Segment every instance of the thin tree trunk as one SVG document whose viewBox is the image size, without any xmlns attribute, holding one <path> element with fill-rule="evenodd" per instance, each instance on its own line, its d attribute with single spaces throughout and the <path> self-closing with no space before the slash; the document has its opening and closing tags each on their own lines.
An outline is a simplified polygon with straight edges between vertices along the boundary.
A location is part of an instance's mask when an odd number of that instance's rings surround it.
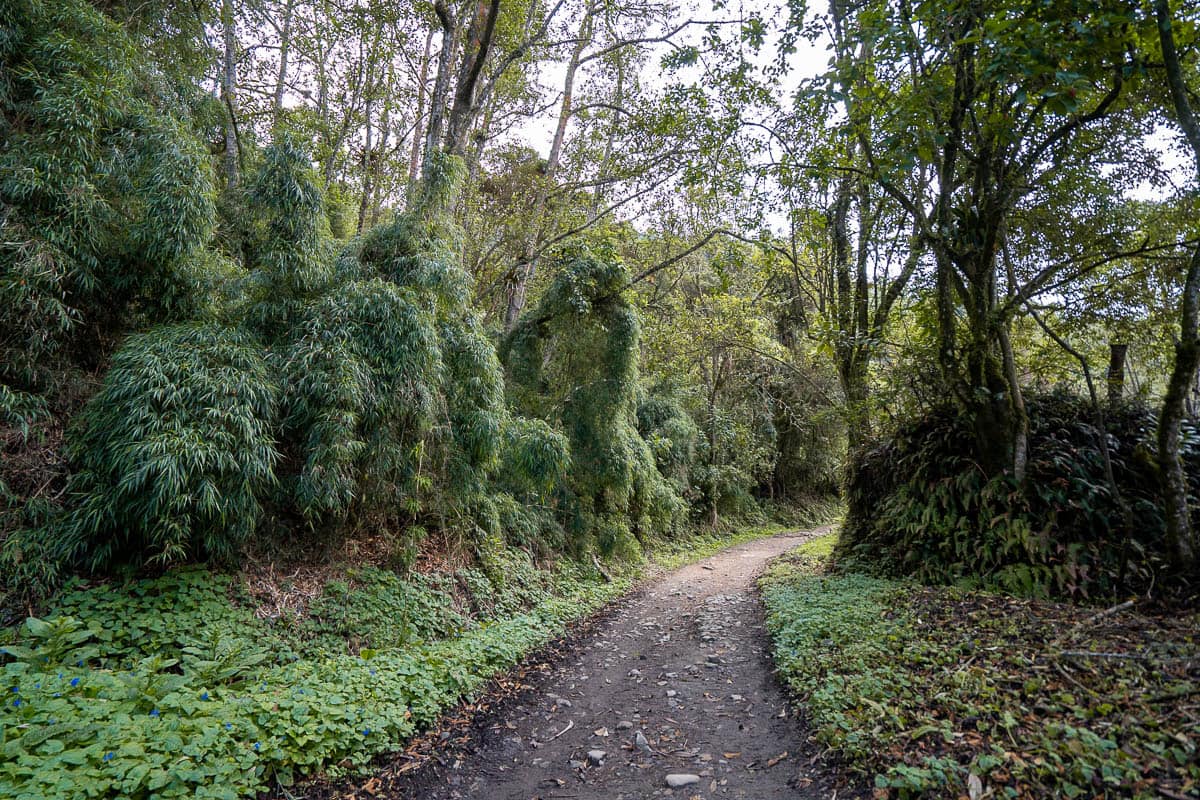
<svg viewBox="0 0 1200 800">
<path fill-rule="evenodd" d="M 1112 405 L 1120 401 L 1124 393 L 1126 359 L 1129 345 L 1121 343 L 1110 343 L 1110 356 L 1108 369 L 1106 374 L 1107 396 L 1108 403 Z"/>
<path fill-rule="evenodd" d="M 406 195 L 406 202 L 411 197 L 420 176 L 421 164 L 421 141 L 422 123 L 426 114 L 426 102 L 427 98 L 429 70 L 434 32 L 432 28 L 426 34 L 424 50 L 419 73 L 416 117 L 413 130 L 408 175 L 408 189 Z"/>
<path fill-rule="evenodd" d="M 1197 548 L 1189 514 L 1187 479 L 1180 456 L 1181 429 L 1187 393 L 1193 385 L 1200 360 L 1200 245 L 1193 249 L 1185 279 L 1182 300 L 1180 339 L 1176 346 L 1175 362 L 1159 419 L 1158 434 L 1158 456 L 1162 477 L 1167 534 L 1181 569 L 1189 570 L 1195 565 Z M 1191 108 L 1173 35 L 1168 0 L 1155 0 L 1154 5 L 1167 81 L 1176 117 L 1192 150 L 1196 163 L 1197 177 L 1200 178 L 1200 125 Z"/>
<path fill-rule="evenodd" d="M 282 114 L 284 97 L 288 71 L 291 40 L 291 31 L 294 8 L 294 0 L 287 0 L 280 38 L 280 59 L 276 87 L 273 100 L 273 118 L 274 124 L 278 125 Z"/>
<path fill-rule="evenodd" d="M 365 116 L 365 137 L 363 153 L 361 161 L 362 179 L 362 188 L 356 228 L 357 232 L 361 233 L 364 229 L 370 203 L 371 185 L 371 171 L 373 140 L 373 126 L 371 117 L 373 102 L 373 92 L 369 92 L 366 99 Z"/>
<path fill-rule="evenodd" d="M 1011 403 L 1014 416 L 1013 456 L 1012 463 L 1014 477 L 1017 482 L 1023 482 L 1026 474 L 1028 457 L 1029 418 L 1019 381 L 1015 358 L 1007 325 L 1000 325 L 999 335 L 1005 372 L 1012 394 Z"/>
<path fill-rule="evenodd" d="M 228 187 L 232 188 L 238 185 L 240 174 L 240 149 L 236 118 L 237 49 L 236 21 L 232 0 L 222 0 L 221 15 L 223 34 L 222 96 L 226 109 L 224 167 Z"/>
<path fill-rule="evenodd" d="M 512 331 L 526 303 L 528 287 L 536 268 L 533 256 L 545 211 L 548 193 L 553 183 L 561 158 L 567 128 L 572 115 L 573 91 L 576 74 L 579 68 L 584 50 L 591 42 L 595 6 L 589 2 L 584 12 L 565 75 L 563 93 L 558 120 L 543 176 L 536 195 L 531 221 L 526 233 L 521 259 L 515 269 L 504 320 L 504 331 Z"/>
<path fill-rule="evenodd" d="M 615 112 L 606 139 L 599 172 L 600 177 L 606 176 L 611 168 L 612 157 L 615 147 L 614 142 L 619 126 Z M 613 106 L 617 108 L 623 107 L 624 97 L 625 66 L 623 60 L 618 62 L 615 68 L 617 73 L 613 96 Z M 592 215 L 597 214 L 603 205 L 605 197 L 605 185 L 603 181 L 598 181 L 593 191 Z"/>
<path fill-rule="evenodd" d="M 390 92 L 395 83 L 395 76 L 392 68 L 389 64 L 387 81 L 388 93 L 384 95 L 384 104 L 379 129 L 380 140 L 370 164 L 370 170 L 372 190 L 370 198 L 368 225 L 372 227 L 379 222 L 382 201 L 383 174 L 383 163 L 388 149 L 391 131 L 391 115 L 392 103 L 390 99 Z"/>
</svg>

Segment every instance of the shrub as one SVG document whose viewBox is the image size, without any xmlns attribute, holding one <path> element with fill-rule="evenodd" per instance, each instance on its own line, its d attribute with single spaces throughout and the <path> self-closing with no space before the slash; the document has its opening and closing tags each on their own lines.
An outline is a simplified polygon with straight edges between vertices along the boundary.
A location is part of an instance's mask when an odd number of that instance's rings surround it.
<svg viewBox="0 0 1200 800">
<path fill-rule="evenodd" d="M 433 424 L 440 355 L 436 329 L 412 294 L 380 279 L 351 282 L 312 304 L 282 360 L 286 432 L 295 445 L 301 466 L 294 488 L 294 505 L 313 523 L 326 517 L 345 518 L 355 500 L 362 501 L 368 486 L 378 489 L 382 503 L 397 500 L 397 493 L 414 475 L 418 464 L 411 451 Z"/>
<path fill-rule="evenodd" d="M 611 255 L 597 255 L 586 248 L 566 249 L 557 257 L 557 275 L 536 308 L 523 316 L 502 344 L 501 353 L 511 380 L 512 397 L 519 411 L 562 428 L 570 444 L 571 470 L 560 501 L 573 547 L 584 550 L 593 539 L 604 553 L 635 554 L 639 549 L 633 531 L 672 526 L 681 518 L 683 505 L 657 469 L 652 451 L 637 431 L 639 317 L 622 293 L 627 280 L 625 267 Z"/>
<path fill-rule="evenodd" d="M 69 453 L 78 468 L 69 484 L 76 503 L 57 531 L 59 553 L 95 567 L 107 566 L 119 557 L 161 564 L 188 556 L 232 557 L 254 529 L 262 513 L 261 498 L 274 482 L 277 388 L 255 342 L 243 332 L 210 325 L 178 325 L 130 337 L 114 358 L 103 387 L 80 415 Z"/>
<path fill-rule="evenodd" d="M 1107 432 L 1115 479 L 1136 523 L 1131 530 L 1106 480 L 1090 407 L 1082 400 L 1060 394 L 1028 398 L 1031 426 L 1026 480 L 1019 484 L 1009 474 L 986 480 L 962 445 L 970 439 L 962 421 L 951 409 L 935 412 L 902 428 L 890 439 L 859 455 L 853 465 L 848 490 L 849 511 L 838 552 L 864 567 L 892 575 L 909 574 L 929 582 L 983 581 L 1017 593 L 1102 598 L 1130 592 L 1167 591 L 1173 574 L 1165 534 L 1152 447 L 1155 418 L 1151 411 L 1132 404 L 1109 410 Z M 1194 487 L 1200 487 L 1200 433 L 1189 427 L 1183 454 Z"/>
<path fill-rule="evenodd" d="M 19 391 L 40 391 L 53 375 L 61 345 L 74 340 L 83 359 L 94 359 L 103 334 L 135 317 L 156 320 L 178 315 L 190 302 L 191 282 L 178 280 L 204 264 L 190 264 L 211 232 L 215 212 L 205 146 L 161 110 L 171 102 L 161 80 L 142 60 L 130 38 L 91 4 L 78 0 L 6 3 L 0 25 L 0 185 L 4 237 L 0 250 L 0 384 Z"/>
</svg>

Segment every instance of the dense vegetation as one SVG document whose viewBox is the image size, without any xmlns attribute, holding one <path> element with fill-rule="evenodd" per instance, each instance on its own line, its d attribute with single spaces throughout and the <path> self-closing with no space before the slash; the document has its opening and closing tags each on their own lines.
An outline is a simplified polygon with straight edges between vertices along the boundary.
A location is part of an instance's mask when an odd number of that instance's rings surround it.
<svg viewBox="0 0 1200 800">
<path fill-rule="evenodd" d="M 943 796 L 1050 797 L 1188 797 L 1200 782 L 1196 746 L 1197 723 L 1185 700 L 1196 692 L 1197 614 L 1144 615 L 1124 605 L 1106 614 L 1093 608 L 1024 600 L 955 588 L 933 588 L 846 571 L 827 572 L 833 539 L 825 536 L 775 564 L 762 581 L 777 664 L 786 682 L 802 701 L 818 743 L 875 786 L 877 795 L 903 797 Z"/>
<path fill-rule="evenodd" d="M 0 636 L 7 687 L 0 788 L 53 795 L 52 779 L 104 782 L 98 795 L 167 796 L 215 781 L 208 767 L 163 783 L 162 758 L 186 742 L 235 797 L 334 764 L 360 766 L 620 588 L 651 549 L 687 550 L 697 532 L 720 535 L 743 523 L 824 518 L 834 496 L 847 505 L 838 562 L 855 573 L 818 584 L 874 609 L 912 580 L 957 587 L 918 595 L 910 607 L 976 603 L 976 588 L 1051 600 L 1195 607 L 1200 570 L 1200 216 L 1200 13 L 1188 2 L 947 0 L 796 3 L 695 16 L 671 0 L 420 2 L 293 0 L 9 0 L 0 4 Z M 774 603 L 777 633 L 815 602 L 805 587 Z M 796 666 L 795 688 L 810 695 L 816 679 Z M 307 685 L 325 706 L 292 696 Z"/>
<path fill-rule="evenodd" d="M 430 580 L 403 581 L 392 572 L 366 568 L 325 586 L 304 617 L 282 616 L 271 621 L 255 615 L 253 599 L 225 576 L 198 569 L 179 570 L 168 576 L 103 588 L 66 591 L 55 601 L 49 620 L 30 619 L 20 633 L 22 645 L 8 645 L 0 773 L 0 789 L 6 797 L 246 797 L 277 783 L 290 787 L 298 774 L 364 766 L 376 754 L 398 749 L 413 731 L 434 721 L 443 710 L 480 689 L 496 671 L 512 666 L 523 654 L 628 587 L 628 580 L 606 583 L 573 567 L 549 576 L 517 554 L 506 557 L 507 574 L 460 573 L 445 580 L 464 582 L 477 617 L 451 606 L 446 588 Z"/>
<path fill-rule="evenodd" d="M 1087 401 L 1062 394 L 1026 398 L 1030 427 L 1026 479 L 1018 482 L 1008 473 L 988 478 L 962 449 L 961 442 L 970 435 L 954 412 L 944 408 L 898 430 L 887 443 L 858 455 L 847 490 L 852 517 L 845 524 L 840 544 L 842 554 L 863 568 L 939 583 L 985 582 L 1019 595 L 1058 596 L 1080 600 L 1160 593 L 1180 576 L 1166 536 L 1156 464 L 1150 456 L 1156 423 L 1153 412 L 1133 401 L 1107 409 L 1103 431 L 1096 425 Z M 1181 453 L 1192 488 L 1200 490 L 1200 435 L 1189 426 Z"/>
</svg>

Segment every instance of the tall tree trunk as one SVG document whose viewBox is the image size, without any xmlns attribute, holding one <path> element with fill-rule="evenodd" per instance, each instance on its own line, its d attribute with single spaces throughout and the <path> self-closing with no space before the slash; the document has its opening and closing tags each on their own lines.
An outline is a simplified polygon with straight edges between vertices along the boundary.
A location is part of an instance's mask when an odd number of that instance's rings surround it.
<svg viewBox="0 0 1200 800">
<path fill-rule="evenodd" d="M 384 160 L 386 156 L 392 131 L 391 113 L 392 107 L 391 92 L 395 84 L 394 70 L 389 63 L 387 74 L 387 81 L 383 96 L 384 102 L 379 128 L 379 142 L 370 164 L 371 186 L 368 226 L 372 227 L 378 223 L 382 204 Z"/>
<path fill-rule="evenodd" d="M 427 31 L 422 59 L 419 72 L 416 117 L 414 121 L 408 173 L 408 186 L 406 194 L 406 204 L 413 194 L 417 182 L 420 176 L 421 164 L 421 154 L 422 126 L 425 119 L 429 72 L 434 32 L 432 28 Z"/>
<path fill-rule="evenodd" d="M 1181 428 L 1187 394 L 1193 385 L 1200 361 L 1200 245 L 1193 249 L 1186 274 L 1183 291 L 1180 336 L 1176 348 L 1174 369 L 1168 385 L 1158 426 L 1158 456 L 1162 477 L 1167 534 L 1181 569 L 1190 570 L 1195 566 L 1197 545 L 1189 514 L 1187 479 L 1180 456 Z M 1176 117 L 1191 148 L 1196 163 L 1197 177 L 1200 180 L 1200 126 L 1191 107 L 1173 35 L 1168 0 L 1155 0 L 1154 5 L 1167 81 Z"/>
<path fill-rule="evenodd" d="M 423 180 L 427 180 L 432 170 L 435 155 L 441 146 L 450 86 L 451 69 L 456 45 L 457 22 L 452 9 L 442 0 L 436 0 L 434 5 L 442 30 L 442 38 L 437 70 L 429 104 L 429 121 L 427 126 L 424 147 L 424 156 L 421 174 Z"/>
<path fill-rule="evenodd" d="M 236 19 L 233 6 L 233 0 L 222 0 L 221 15 L 224 48 L 222 68 L 222 98 L 226 108 L 224 168 L 228 188 L 237 187 L 240 175 L 240 147 L 236 117 L 237 49 Z"/>
<path fill-rule="evenodd" d="M 447 122 L 446 141 L 445 145 L 447 152 L 459 156 L 465 155 L 469 142 L 469 137 L 479 109 L 477 93 L 478 82 L 489 53 L 499 11 L 500 0 L 477 0 L 475 14 L 467 30 L 463 59 L 460 66 L 454 99 Z"/>
<path fill-rule="evenodd" d="M 866 373 L 862 366 L 859 351 L 859 304 L 856 290 L 858 285 L 856 277 L 851 275 L 851 245 L 849 231 L 849 216 L 854 188 L 852 176 L 847 175 L 838 180 L 828 218 L 831 241 L 831 263 L 834 287 L 834 312 L 838 334 L 834 342 L 836 367 L 845 402 L 844 416 L 846 424 L 849 455 L 856 453 L 867 438 Z"/>
<path fill-rule="evenodd" d="M 510 287 L 504 322 L 505 331 L 512 331 L 527 300 L 528 286 L 534 274 L 535 266 L 534 252 L 545 212 L 548 193 L 551 188 L 560 163 L 566 132 L 573 110 L 574 83 L 584 50 L 591 43 L 594 14 L 594 3 L 589 2 L 585 9 L 567 67 L 558 119 L 543 177 L 536 194 L 533 212 L 523 245 L 521 258 L 514 271 L 514 276 Z"/>
<path fill-rule="evenodd" d="M 356 228 L 357 233 L 362 233 L 366 224 L 372 186 L 371 181 L 371 172 L 373 143 L 373 128 L 372 117 L 374 98 L 374 90 L 369 88 L 365 103 L 365 141 L 360 166 L 362 173 L 362 188 Z"/>
<path fill-rule="evenodd" d="M 618 121 L 618 115 L 614 113 L 608 130 L 598 175 L 602 178 L 608 174 L 611 167 L 615 145 L 616 135 L 620 128 Z M 625 65 L 623 59 L 615 65 L 616 75 L 616 80 L 613 93 L 612 103 L 615 108 L 622 108 L 624 103 L 625 83 Z M 602 181 L 598 181 L 593 191 L 592 214 L 597 215 L 603 206 L 605 195 L 605 185 Z"/>
<path fill-rule="evenodd" d="M 1029 418 L 1020 384 L 1015 358 L 1007 325 L 1003 324 L 999 328 L 1000 343 L 1005 373 L 1011 391 L 1011 407 L 1013 414 L 1013 431 L 1012 464 L 1013 474 L 1016 481 L 1023 482 L 1026 474 L 1028 459 Z"/>
<path fill-rule="evenodd" d="M 280 58 L 276 84 L 273 100 L 273 123 L 277 126 L 282 115 L 284 94 L 286 89 L 291 41 L 291 32 L 294 10 L 294 0 L 287 0 L 280 35 Z"/>
<path fill-rule="evenodd" d="M 1124 394 L 1125 374 L 1125 368 L 1127 357 L 1128 345 L 1121 343 L 1109 343 L 1110 354 L 1108 370 L 1106 374 L 1107 400 L 1110 405 L 1118 403 Z"/>
</svg>

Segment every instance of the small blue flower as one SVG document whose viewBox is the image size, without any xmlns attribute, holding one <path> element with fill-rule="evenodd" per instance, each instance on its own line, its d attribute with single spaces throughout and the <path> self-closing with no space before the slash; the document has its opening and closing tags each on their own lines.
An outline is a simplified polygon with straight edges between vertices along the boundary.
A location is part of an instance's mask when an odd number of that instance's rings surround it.
<svg viewBox="0 0 1200 800">
<path fill-rule="evenodd" d="M 153 717 L 157 717 L 156 718 L 160 716 L 160 711 L 157 709 L 153 709 L 149 714 L 149 716 Z"/>
<path fill-rule="evenodd" d="M 14 693 L 18 693 L 19 691 L 19 687 L 15 686 L 13 686 L 10 690 Z"/>
<path fill-rule="evenodd" d="M 84 665 L 84 661 L 82 659 L 77 661 L 77 665 L 78 667 L 82 667 Z"/>
<path fill-rule="evenodd" d="M 227 730 L 231 730 L 233 726 L 232 725 L 231 723 L 226 722 L 223 727 Z"/>
<path fill-rule="evenodd" d="M 260 744 L 259 742 L 255 742 L 253 746 L 253 748 L 256 752 L 260 750 Z"/>
<path fill-rule="evenodd" d="M 102 760 L 105 762 L 111 761 L 115 757 L 114 753 L 110 751 L 104 755 Z"/>
<path fill-rule="evenodd" d="M 366 736 L 370 734 L 372 729 L 368 728 L 364 728 L 363 732 L 362 732 L 364 736 Z"/>
<path fill-rule="evenodd" d="M 370 669 L 369 670 L 369 675 L 374 676 L 376 675 L 376 670 L 372 668 Z"/>
<path fill-rule="evenodd" d="M 298 691 L 300 695 L 304 695 L 305 694 L 305 690 L 302 688 L 298 690 Z"/>
<path fill-rule="evenodd" d="M 47 724 L 52 725 L 53 725 L 57 724 L 57 720 L 53 718 L 52 718 L 48 720 Z"/>
<path fill-rule="evenodd" d="M 80 678 L 76 677 L 71 679 L 70 684 L 71 687 L 77 687 L 80 681 Z"/>
<path fill-rule="evenodd" d="M 205 692 L 201 694 L 200 699 L 203 701 L 207 701 L 210 699 L 209 694 L 208 692 Z"/>
<path fill-rule="evenodd" d="M 19 698 L 14 700 L 12 704 L 14 708 L 15 707 L 19 707 L 22 705 L 22 701 Z"/>
<path fill-rule="evenodd" d="M 57 678 L 61 680 L 64 677 L 62 672 L 60 672 L 57 674 Z"/>
</svg>

